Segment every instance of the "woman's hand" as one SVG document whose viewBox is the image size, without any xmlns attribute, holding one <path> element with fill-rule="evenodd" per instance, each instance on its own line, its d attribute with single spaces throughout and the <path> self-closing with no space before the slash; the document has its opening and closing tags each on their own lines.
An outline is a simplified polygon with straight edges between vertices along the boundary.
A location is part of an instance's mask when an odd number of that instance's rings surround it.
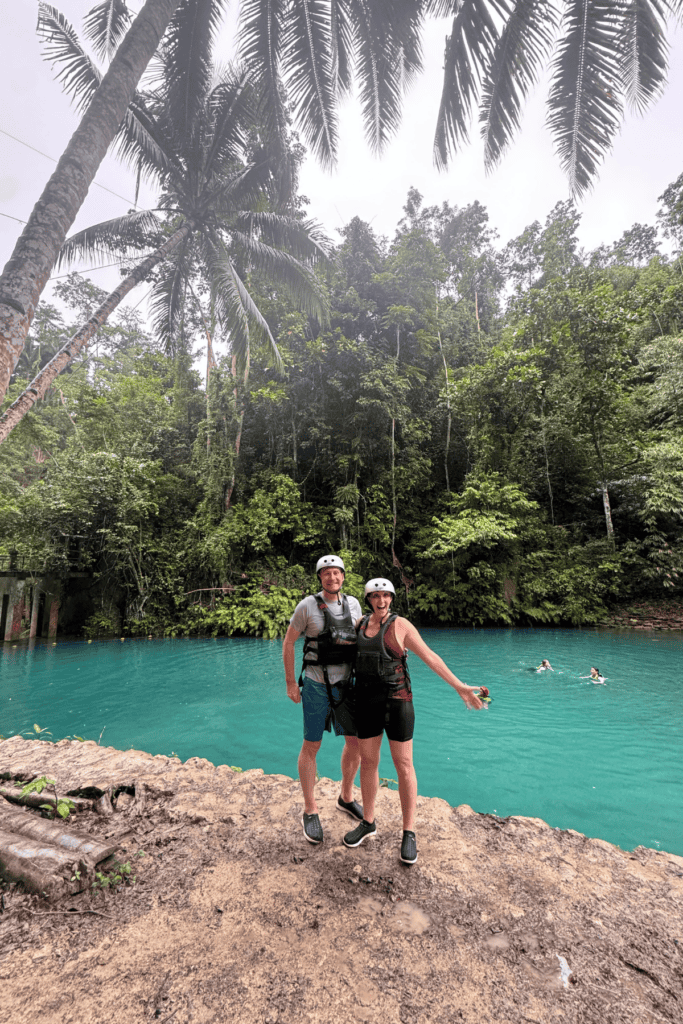
<svg viewBox="0 0 683 1024">
<path fill-rule="evenodd" d="M 455 688 L 461 698 L 468 707 L 477 710 L 483 708 L 484 704 L 477 695 L 478 687 L 470 687 L 463 684 Z"/>
</svg>

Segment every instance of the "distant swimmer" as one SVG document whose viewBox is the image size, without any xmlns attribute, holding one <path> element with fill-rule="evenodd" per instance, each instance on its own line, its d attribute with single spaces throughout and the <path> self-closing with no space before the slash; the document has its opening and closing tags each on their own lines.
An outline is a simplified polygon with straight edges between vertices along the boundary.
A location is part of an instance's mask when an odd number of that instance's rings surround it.
<svg viewBox="0 0 683 1024">
<path fill-rule="evenodd" d="M 543 659 L 540 666 L 537 667 L 536 671 L 539 672 L 548 670 L 553 672 L 554 670 L 547 659 Z"/>
<path fill-rule="evenodd" d="M 605 684 L 607 678 L 601 675 L 599 669 L 595 667 L 591 667 L 590 671 L 590 675 L 587 677 L 581 677 L 579 678 L 589 679 L 593 682 L 597 684 Z"/>
</svg>

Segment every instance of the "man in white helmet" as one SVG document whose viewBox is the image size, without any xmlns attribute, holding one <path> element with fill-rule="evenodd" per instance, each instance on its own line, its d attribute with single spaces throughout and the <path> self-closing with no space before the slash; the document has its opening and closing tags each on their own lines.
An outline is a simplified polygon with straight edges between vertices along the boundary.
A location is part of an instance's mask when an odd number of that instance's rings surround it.
<svg viewBox="0 0 683 1024">
<path fill-rule="evenodd" d="M 334 728 L 335 735 L 344 735 L 345 742 L 341 760 L 342 784 L 336 807 L 359 821 L 363 821 L 363 809 L 353 796 L 353 783 L 360 764 L 359 748 L 352 722 L 344 713 L 344 684 L 350 680 L 355 652 L 356 639 L 355 624 L 363 614 L 358 599 L 342 594 L 345 572 L 343 560 L 334 554 L 319 558 L 316 569 L 322 588 L 318 594 L 308 596 L 295 607 L 283 644 L 283 657 L 288 697 L 295 703 L 303 702 L 304 738 L 298 761 L 298 770 L 304 799 L 303 832 L 307 841 L 315 845 L 323 842 L 323 832 L 315 799 L 316 759 L 324 730 Z M 301 636 L 305 637 L 302 673 L 297 683 L 295 668 L 295 643 Z"/>
</svg>

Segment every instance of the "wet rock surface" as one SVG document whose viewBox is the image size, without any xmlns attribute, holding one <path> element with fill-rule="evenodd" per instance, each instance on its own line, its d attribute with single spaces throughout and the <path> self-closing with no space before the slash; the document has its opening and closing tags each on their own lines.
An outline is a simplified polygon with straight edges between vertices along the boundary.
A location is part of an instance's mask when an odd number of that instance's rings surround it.
<svg viewBox="0 0 683 1024">
<path fill-rule="evenodd" d="M 619 629 L 629 629 L 657 631 L 683 631 L 683 601 L 671 600 L 665 601 L 638 602 L 630 605 L 613 609 L 609 616 L 600 622 L 599 625 Z"/>
<path fill-rule="evenodd" d="M 352 851 L 341 845 L 351 819 L 334 809 L 340 784 L 323 778 L 317 786 L 325 843 L 312 848 L 302 836 L 299 782 L 250 770 L 241 774 L 196 758 L 187 763 L 127 751 L 110 780 L 90 747 L 87 776 L 113 795 L 110 817 L 84 810 L 70 824 L 116 846 L 118 862 L 130 864 L 137 881 L 48 900 L 5 884 L 0 891 L 0 1022 L 162 1021 L 297 1024 L 301 1021 L 418 1024 L 550 1022 L 653 1024 L 683 1020 L 683 858 L 643 848 L 630 853 L 571 831 L 556 831 L 538 819 L 478 815 L 465 805 L 454 809 L 442 800 L 419 798 L 417 829 L 419 860 L 412 868 L 399 863 L 401 826 L 398 794 L 381 789 L 377 805 L 378 839 Z M 11 763 L 36 774 L 58 775 L 67 746 L 12 739 L 0 744 L 0 772 L 11 778 Z M 113 754 L 99 747 L 111 770 Z"/>
</svg>

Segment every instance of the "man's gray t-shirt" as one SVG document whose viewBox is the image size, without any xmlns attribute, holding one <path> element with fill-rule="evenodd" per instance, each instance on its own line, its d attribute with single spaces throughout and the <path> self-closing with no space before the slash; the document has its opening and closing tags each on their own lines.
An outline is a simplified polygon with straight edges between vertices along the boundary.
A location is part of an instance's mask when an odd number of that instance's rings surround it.
<svg viewBox="0 0 683 1024">
<path fill-rule="evenodd" d="M 299 634 L 314 638 L 324 629 L 325 622 L 323 614 L 318 606 L 316 596 L 310 595 L 297 604 L 289 624 L 298 630 Z M 350 665 L 328 665 L 328 675 L 331 685 L 347 678 L 350 673 Z M 354 624 L 362 617 L 362 610 L 360 604 L 356 598 L 347 595 L 349 608 Z M 305 675 L 309 678 L 324 685 L 324 676 L 321 668 L 315 665 L 307 665 Z M 332 616 L 339 619 L 343 618 L 343 605 L 335 598 L 332 602 L 326 601 L 327 607 Z"/>
</svg>

